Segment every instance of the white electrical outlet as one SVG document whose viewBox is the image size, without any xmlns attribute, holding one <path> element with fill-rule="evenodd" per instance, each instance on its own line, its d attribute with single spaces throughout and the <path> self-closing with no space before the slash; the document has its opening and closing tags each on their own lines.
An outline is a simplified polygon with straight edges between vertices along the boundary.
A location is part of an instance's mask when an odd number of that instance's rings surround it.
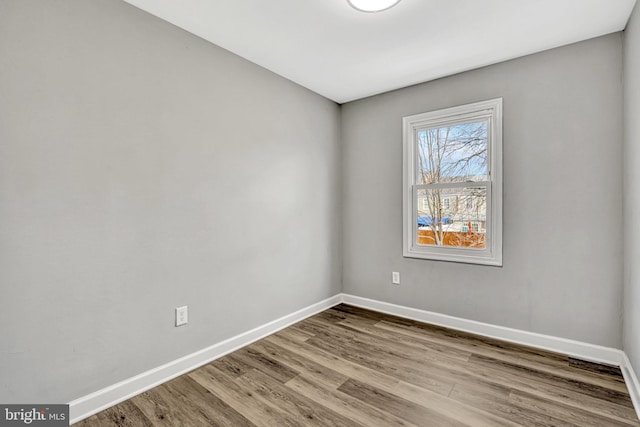
<svg viewBox="0 0 640 427">
<path fill-rule="evenodd" d="M 179 307 L 175 309 L 176 313 L 176 327 L 179 326 L 184 325 L 188 323 L 188 306 L 182 306 L 184 307 Z"/>
<path fill-rule="evenodd" d="M 400 273 L 398 272 L 392 272 L 392 284 L 399 285 L 400 283 Z"/>
</svg>

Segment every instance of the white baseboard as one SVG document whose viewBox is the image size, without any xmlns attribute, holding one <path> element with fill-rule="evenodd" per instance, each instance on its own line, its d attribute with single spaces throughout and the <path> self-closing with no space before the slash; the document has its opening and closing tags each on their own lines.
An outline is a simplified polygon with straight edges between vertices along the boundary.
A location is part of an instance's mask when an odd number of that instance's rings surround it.
<svg viewBox="0 0 640 427">
<path fill-rule="evenodd" d="M 79 421 L 210 362 L 306 318 L 336 305 L 342 303 L 393 315 L 505 341 L 560 353 L 581 359 L 620 367 L 637 413 L 640 418 L 640 383 L 626 355 L 622 350 L 484 323 L 346 294 L 339 294 L 332 297 L 206 348 L 70 402 L 70 418 L 71 424 Z"/>
<path fill-rule="evenodd" d="M 621 366 L 623 359 L 622 350 L 577 341 L 529 332 L 480 322 L 393 304 L 347 294 L 343 294 L 341 299 L 344 303 L 418 321 L 432 324 L 501 340 L 565 354 L 583 360 L 617 366 Z"/>
<path fill-rule="evenodd" d="M 621 350 L 572 340 L 504 327 L 451 316 L 379 301 L 347 294 L 342 294 L 342 302 L 351 305 L 426 323 L 437 325 L 492 338 L 568 355 L 580 359 L 620 367 L 636 412 L 640 419 L 640 383 L 625 352 Z"/>
<path fill-rule="evenodd" d="M 341 303 L 342 299 L 340 294 L 307 307 L 246 332 L 211 346 L 125 380 L 70 402 L 70 424 L 75 423 L 154 387 L 179 376 L 267 336 L 317 313 Z"/>
<path fill-rule="evenodd" d="M 631 398 L 639 418 L 640 418 L 640 381 L 636 375 L 632 365 L 626 354 L 627 353 L 623 353 L 623 363 L 620 367 Z"/>
</svg>

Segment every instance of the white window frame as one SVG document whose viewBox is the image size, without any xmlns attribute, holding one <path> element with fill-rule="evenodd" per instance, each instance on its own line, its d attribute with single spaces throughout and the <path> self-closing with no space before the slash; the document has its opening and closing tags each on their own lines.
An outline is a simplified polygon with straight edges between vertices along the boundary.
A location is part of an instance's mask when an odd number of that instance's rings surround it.
<svg viewBox="0 0 640 427">
<path fill-rule="evenodd" d="M 502 97 L 485 101 L 403 117 L 403 257 L 502 266 L 502 114 Z M 485 119 L 488 123 L 487 133 L 488 181 L 474 182 L 473 187 L 486 187 L 487 199 L 486 245 L 484 249 L 429 245 L 418 245 L 417 240 L 418 231 L 417 218 L 417 199 L 418 189 L 433 188 L 459 187 L 461 185 L 448 183 L 424 185 L 417 182 L 417 131 L 441 126 L 478 121 Z"/>
</svg>

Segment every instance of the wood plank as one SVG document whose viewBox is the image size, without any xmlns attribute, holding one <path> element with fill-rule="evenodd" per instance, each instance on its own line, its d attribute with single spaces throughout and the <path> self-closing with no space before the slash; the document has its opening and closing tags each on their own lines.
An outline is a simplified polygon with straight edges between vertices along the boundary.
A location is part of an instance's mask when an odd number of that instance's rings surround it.
<svg viewBox="0 0 640 427">
<path fill-rule="evenodd" d="M 255 370 L 242 376 L 235 381 L 246 390 L 249 390 L 255 396 L 271 403 L 280 408 L 282 412 L 286 413 L 299 423 L 299 425 L 307 425 L 333 427 L 361 427 L 358 423 L 343 416 L 322 405 L 318 405 L 314 401 L 296 393 L 290 388 L 288 388 L 258 370 Z"/>
<path fill-rule="evenodd" d="M 237 351 L 233 354 L 229 356 L 232 360 L 237 360 L 263 372 L 282 383 L 284 383 L 300 373 L 259 351 L 257 346 L 250 346 Z M 252 369 L 247 372 L 253 371 Z"/>
<path fill-rule="evenodd" d="M 211 363 L 82 421 L 80 426 L 295 426 L 432 426 L 514 427 L 521 426 L 640 427 L 620 370 L 614 367 L 585 362 L 563 355 L 440 327 L 341 304 L 311 317 Z"/>
<path fill-rule="evenodd" d="M 73 425 L 79 427 L 104 426 L 133 427 L 153 427 L 154 425 L 135 404 L 132 400 L 128 400 L 90 417 Z"/>
<path fill-rule="evenodd" d="M 632 408 L 605 401 L 582 393 L 542 381 L 538 381 L 534 378 L 520 375 L 516 373 L 504 371 L 500 366 L 496 365 L 485 364 L 481 366 L 470 364 L 470 370 L 488 382 L 499 384 L 509 387 L 514 390 L 522 391 L 543 398 L 549 398 L 565 404 L 571 406 L 591 412 L 595 414 L 605 415 L 616 421 L 623 421 L 627 420 L 637 422 L 637 416 Z"/>
<path fill-rule="evenodd" d="M 565 378 L 567 380 L 577 380 L 581 382 L 613 390 L 623 394 L 629 394 L 619 368 L 615 372 L 612 367 L 608 367 L 600 371 L 596 371 L 589 369 L 582 369 L 583 365 L 577 364 L 567 357 L 563 360 L 559 360 L 539 355 L 527 355 L 518 358 L 514 363 L 519 366 L 544 372 L 554 376 Z"/>
<path fill-rule="evenodd" d="M 619 367 L 587 361 L 580 360 L 569 356 L 569 364 L 571 367 L 580 369 L 585 371 L 597 373 L 602 375 L 606 375 L 611 377 L 615 377 L 622 382 L 625 382 L 621 371 Z"/>
<path fill-rule="evenodd" d="M 192 413 L 200 413 L 199 419 L 206 420 L 207 425 L 226 427 L 250 427 L 255 425 L 236 411 L 222 400 L 210 392 L 199 384 L 189 376 L 182 376 L 165 384 L 167 389 L 186 410 Z"/>
<path fill-rule="evenodd" d="M 419 329 L 409 325 L 401 325 L 387 320 L 383 320 L 376 323 L 376 328 L 382 329 L 396 334 L 411 337 L 417 339 L 426 339 L 464 351 L 476 354 L 485 355 L 496 359 L 514 362 L 517 361 L 520 355 L 509 350 L 505 349 L 501 346 L 496 346 L 480 340 L 471 340 L 464 337 L 457 339 L 452 339 L 441 332 L 437 330 L 423 329 Z"/>
<path fill-rule="evenodd" d="M 155 426 L 171 426 L 176 425 L 187 419 L 193 419 L 203 423 L 207 421 L 199 414 L 190 414 L 182 405 L 177 402 L 165 386 L 159 386 L 134 397 L 132 401 L 145 415 Z"/>
<path fill-rule="evenodd" d="M 389 317 L 389 315 L 345 304 L 340 304 L 333 307 L 327 311 L 346 316 L 351 315 L 355 318 L 362 319 L 363 322 L 372 321 L 376 322 Z M 401 318 L 397 318 L 400 323 L 405 320 Z"/>
<path fill-rule="evenodd" d="M 300 375 L 286 383 L 286 386 L 298 393 L 333 410 L 335 412 L 352 419 L 356 422 L 365 427 L 379 425 L 405 427 L 410 427 L 417 426 L 376 407 L 352 397 L 336 389 L 328 387 L 324 384 L 316 382 L 313 378 L 309 378 L 304 375 Z"/>
<path fill-rule="evenodd" d="M 379 328 L 374 325 L 369 326 L 350 320 L 346 320 L 337 323 L 336 326 L 344 327 L 349 330 L 356 331 L 362 335 L 389 343 L 393 345 L 400 344 L 421 352 L 432 352 L 443 356 L 441 360 L 453 358 L 463 361 L 468 361 L 473 353 L 468 350 L 464 350 L 429 339 L 423 336 L 419 337 L 400 334 Z"/>
<path fill-rule="evenodd" d="M 297 341 L 304 342 L 309 338 L 314 336 L 314 335 L 304 331 L 302 331 L 295 326 L 297 325 L 292 325 L 292 326 L 277 332 L 275 335 L 283 336 Z"/>
<path fill-rule="evenodd" d="M 549 384 L 555 386 L 618 405 L 624 406 L 628 408 L 633 408 L 633 405 L 627 393 L 596 385 L 583 382 L 577 379 L 554 375 L 547 372 L 534 369 L 528 367 L 497 360 L 483 356 L 473 355 L 469 362 L 472 365 L 487 367 L 493 369 L 499 368 L 501 372 L 515 375 L 538 382 Z"/>
<path fill-rule="evenodd" d="M 599 427 L 603 426 L 614 427 L 627 427 L 630 425 L 635 425 L 635 423 L 628 421 L 621 421 L 615 420 L 610 417 L 606 417 L 555 401 L 542 398 L 518 391 L 512 391 L 509 396 L 508 403 L 519 408 L 524 408 L 548 415 L 556 419 L 563 419 L 578 426 L 585 427 Z"/>
<path fill-rule="evenodd" d="M 317 357 L 321 363 L 326 363 L 343 373 L 362 382 L 373 384 L 379 389 L 419 405 L 431 404 L 439 411 L 445 411 L 450 417 L 455 418 L 462 416 L 467 420 L 472 417 L 475 421 L 474 426 L 513 426 L 514 424 L 490 415 L 480 410 L 457 404 L 443 396 L 448 394 L 439 389 L 438 393 L 401 381 L 397 380 L 390 376 L 335 357 L 323 350 L 314 349 L 308 343 L 289 343 L 298 346 L 298 352 L 305 353 L 312 357 Z M 504 398 L 506 399 L 509 391 L 505 391 Z M 287 342 L 281 342 L 282 346 L 287 346 Z M 277 340 L 281 338 L 271 338 Z"/>
<path fill-rule="evenodd" d="M 529 408 L 516 406 L 509 403 L 508 398 L 502 398 L 498 396 L 489 389 L 480 386 L 470 385 L 460 385 L 456 384 L 449 397 L 454 400 L 475 407 L 481 407 L 486 411 L 502 419 L 508 420 L 520 426 L 533 426 L 576 427 L 580 427 L 566 420 L 548 415 Z"/>
<path fill-rule="evenodd" d="M 255 397 L 253 392 L 244 389 L 239 385 L 230 377 L 212 365 L 207 365 L 187 374 L 193 379 L 227 404 L 233 408 L 244 417 L 253 423 L 259 426 L 277 427 L 282 426 L 299 426 L 299 423 L 292 417 L 284 412 L 276 405 Z"/>
<path fill-rule="evenodd" d="M 210 363 L 219 369 L 231 376 L 236 378 L 248 372 L 254 368 L 254 366 L 245 362 L 235 357 L 232 356 L 236 353 L 229 355 L 225 356 Z"/>
<path fill-rule="evenodd" d="M 349 361 L 324 350 L 310 345 L 307 343 L 301 343 L 286 339 L 278 335 L 274 335 L 264 339 L 267 341 L 297 353 L 319 364 L 334 370 L 350 378 L 358 379 L 383 388 L 388 387 L 392 387 L 398 384 L 398 379 L 371 368 L 355 363 Z M 448 394 L 454 384 L 433 384 L 434 389 L 443 394 Z"/>
<path fill-rule="evenodd" d="M 501 363 L 505 368 L 516 369 L 527 380 L 519 382 L 522 387 L 527 388 L 548 384 L 553 387 L 546 387 L 547 393 L 553 388 L 566 388 L 571 392 L 580 392 L 582 401 L 594 396 L 598 401 L 590 400 L 589 407 L 595 407 L 615 417 L 635 417 L 635 413 L 625 410 L 617 405 L 630 406 L 630 399 L 622 399 L 623 395 L 617 392 L 586 384 L 579 381 L 567 380 L 560 377 L 554 377 L 541 372 L 523 368 L 516 365 L 491 359 L 491 364 Z M 495 378 L 489 379 L 484 371 L 476 369 L 478 361 L 486 360 L 483 356 L 473 355 L 474 364 L 466 365 L 451 359 L 446 365 L 440 365 L 431 360 L 420 360 L 425 365 L 430 365 L 437 372 L 446 372 L 449 377 L 461 382 L 470 381 L 472 376 L 477 376 L 486 380 L 495 381 Z M 353 337 L 347 335 L 342 337 L 334 328 L 332 336 L 326 333 L 331 339 L 334 346 L 340 344 L 337 351 L 350 352 L 356 352 L 353 342 Z M 399 366 L 403 372 L 412 372 L 413 366 L 407 365 L 404 359 L 393 354 L 386 353 L 384 358 L 378 358 L 381 363 L 386 363 L 390 366 Z M 385 349 L 370 347 L 360 341 L 357 347 L 365 354 L 380 352 L 384 353 Z M 316 337 L 308 341 L 311 345 L 321 338 L 322 332 L 317 331 Z M 565 390 L 554 391 L 562 396 Z M 600 400 L 607 400 L 614 404 L 610 405 Z M 531 349 L 525 349 L 525 353 L 530 353 Z M 504 347 L 514 347 L 509 344 Z M 313 328 L 313 325 L 306 327 Z M 496 378 L 500 379 L 500 374 Z"/>
<path fill-rule="evenodd" d="M 428 371 L 423 369 L 424 360 L 411 360 L 402 356 L 385 354 L 360 343 L 356 344 L 337 339 L 328 341 L 315 337 L 304 343 L 316 348 L 315 351 L 324 350 L 329 352 L 341 359 L 349 361 L 355 364 L 387 375 L 418 386 L 445 394 L 451 389 L 453 382 L 440 372 Z"/>
<path fill-rule="evenodd" d="M 329 387 L 336 388 L 349 378 L 347 376 L 325 366 L 317 363 L 310 359 L 302 356 L 298 353 L 286 349 L 271 342 L 262 339 L 261 341 L 253 344 L 252 347 L 268 355 L 273 359 L 277 360 L 284 365 L 310 378 L 319 383 L 325 384 Z"/>
<path fill-rule="evenodd" d="M 386 412 L 417 425 L 432 425 L 452 427 L 466 427 L 474 420 L 469 420 L 469 423 L 463 423 L 448 417 L 437 411 L 409 401 L 374 387 L 365 383 L 350 379 L 338 388 L 338 390 L 364 402 L 368 403 L 375 407 L 384 408 Z"/>
</svg>

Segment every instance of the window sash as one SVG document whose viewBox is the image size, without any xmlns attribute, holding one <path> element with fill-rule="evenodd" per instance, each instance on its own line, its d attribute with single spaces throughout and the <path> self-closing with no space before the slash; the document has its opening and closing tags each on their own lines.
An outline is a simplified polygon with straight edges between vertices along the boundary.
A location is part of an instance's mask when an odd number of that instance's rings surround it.
<svg viewBox="0 0 640 427">
<path fill-rule="evenodd" d="M 493 163 L 491 160 L 493 155 L 492 150 L 492 144 L 495 134 L 493 129 L 495 122 L 493 115 L 484 111 L 480 112 L 466 114 L 459 116 L 464 118 L 450 119 L 446 118 L 440 121 L 435 122 L 431 122 L 427 125 L 419 126 L 416 125 L 412 127 L 413 132 L 412 139 L 412 149 L 411 154 L 414 161 L 412 175 L 412 184 L 415 184 L 418 179 L 419 167 L 418 163 L 419 143 L 419 132 L 445 127 L 461 125 L 468 123 L 485 121 L 487 124 L 487 152 L 486 156 L 488 160 L 487 165 L 487 176 L 491 178 Z"/>
<path fill-rule="evenodd" d="M 403 256 L 413 258 L 459 262 L 485 265 L 502 266 L 502 98 L 495 99 L 403 117 Z M 417 190 L 423 189 L 479 187 L 487 184 L 486 217 L 486 242 L 485 249 L 454 247 L 456 246 L 417 245 Z M 487 120 L 487 181 L 470 182 L 419 184 L 417 175 L 418 131 L 482 120 Z"/>
<path fill-rule="evenodd" d="M 448 188 L 464 188 L 483 187 L 487 188 L 491 186 L 491 181 L 466 181 L 464 182 L 441 183 L 423 184 L 413 184 L 414 190 L 443 189 Z"/>
<path fill-rule="evenodd" d="M 455 251 L 459 250 L 467 254 L 473 253 L 478 254 L 484 253 L 488 255 L 491 254 L 493 230 L 492 211 L 492 185 L 491 181 L 482 181 L 478 182 L 450 183 L 421 184 L 412 186 L 412 198 L 413 202 L 412 215 L 411 246 L 412 250 L 419 250 L 425 247 L 437 249 L 441 249 L 445 251 Z M 486 225 L 485 248 L 471 248 L 454 246 L 428 245 L 418 244 L 418 190 L 448 189 L 451 188 L 484 188 L 486 196 Z"/>
</svg>

